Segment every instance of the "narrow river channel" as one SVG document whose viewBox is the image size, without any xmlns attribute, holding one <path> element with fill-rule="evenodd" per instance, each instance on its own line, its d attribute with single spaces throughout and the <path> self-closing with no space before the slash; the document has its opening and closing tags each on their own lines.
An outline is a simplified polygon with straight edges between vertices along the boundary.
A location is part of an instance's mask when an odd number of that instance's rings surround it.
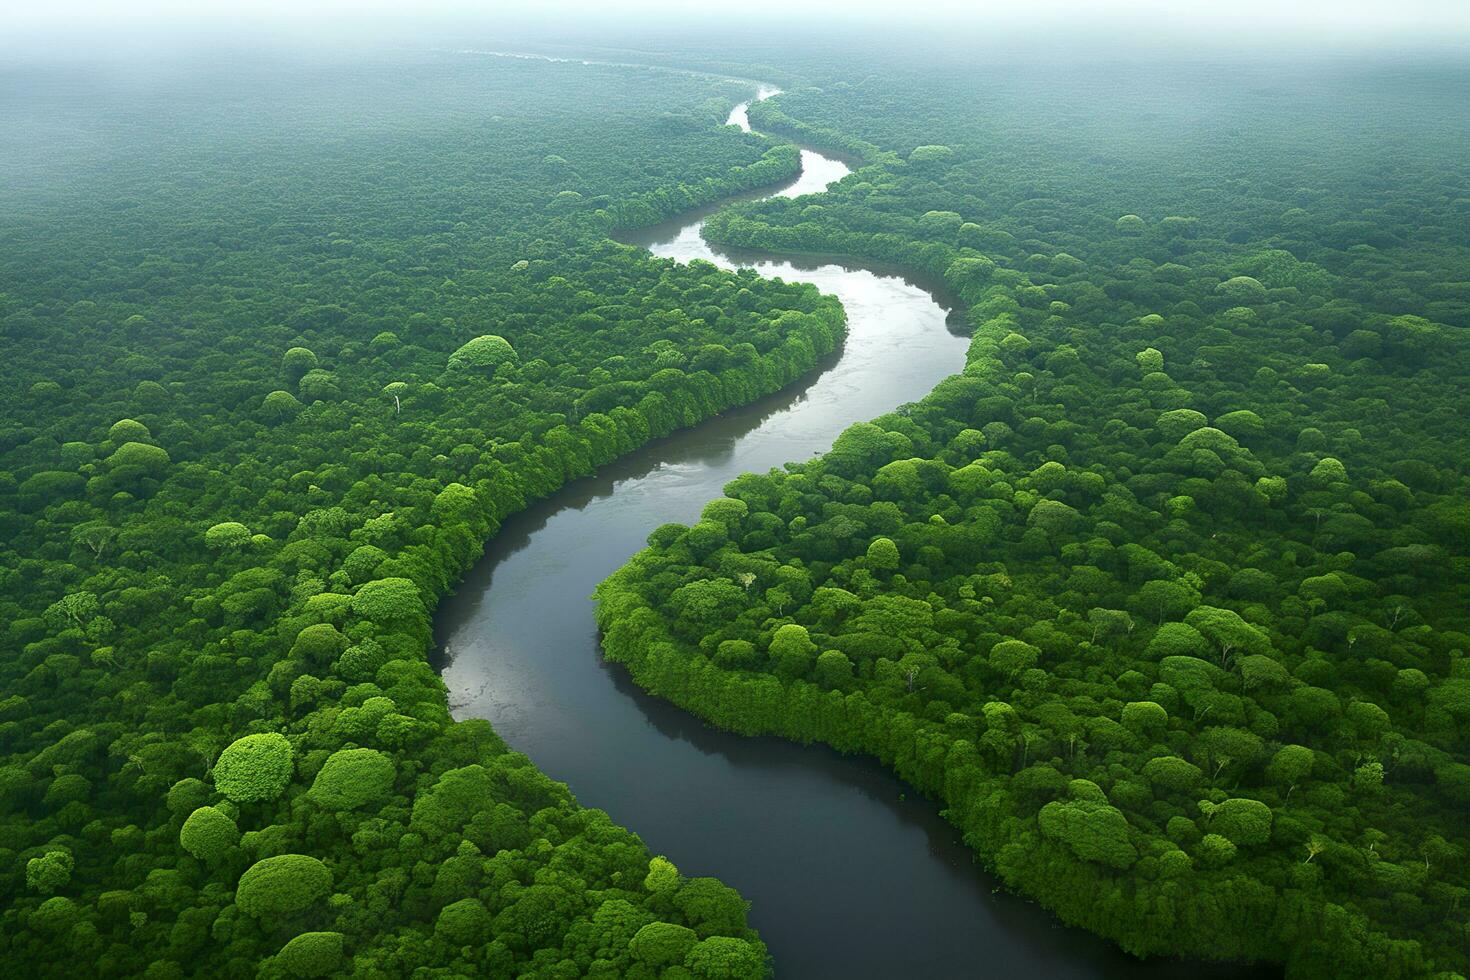
<svg viewBox="0 0 1470 980">
<path fill-rule="evenodd" d="M 642 545 L 651 530 L 668 521 L 691 522 L 734 476 L 822 453 L 843 429 L 920 397 L 962 366 L 967 343 L 944 305 L 911 281 L 856 266 L 718 252 L 699 236 L 704 215 L 693 214 L 624 239 L 681 262 L 701 258 L 726 268 L 753 267 L 764 276 L 811 282 L 840 299 L 849 315 L 847 341 L 808 382 L 644 448 L 509 520 L 454 597 L 443 602 L 437 624 L 443 672 L 456 718 L 488 717 L 508 743 L 573 790 L 583 804 L 603 809 L 690 875 L 714 875 L 752 901 L 751 921 L 771 948 L 779 977 L 1224 977 L 1242 971 L 1173 962 L 1138 963 L 1095 937 L 1060 925 L 1040 907 L 1000 893 L 935 807 L 872 761 L 773 739 L 748 739 L 712 730 L 685 712 L 637 690 L 621 668 L 602 662 L 589 594 Z M 849 172 L 843 163 L 803 149 L 801 175 L 787 186 L 755 196 L 817 194 Z M 749 130 L 745 104 L 731 113 L 730 123 Z"/>
</svg>

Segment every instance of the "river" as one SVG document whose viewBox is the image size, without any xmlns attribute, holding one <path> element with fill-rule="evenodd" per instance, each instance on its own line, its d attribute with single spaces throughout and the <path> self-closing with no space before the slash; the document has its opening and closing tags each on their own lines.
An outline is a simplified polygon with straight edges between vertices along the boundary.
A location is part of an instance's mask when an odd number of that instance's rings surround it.
<svg viewBox="0 0 1470 980">
<path fill-rule="evenodd" d="M 455 595 L 442 604 L 436 625 L 443 674 L 456 718 L 487 717 L 506 741 L 572 790 L 584 805 L 602 808 L 689 875 L 714 875 L 752 901 L 751 921 L 771 947 L 779 977 L 1219 977 L 1240 975 L 1240 969 L 1163 961 L 1140 963 L 1090 934 L 1061 926 L 1041 908 L 996 888 L 934 804 L 921 798 L 876 762 L 770 738 L 749 739 L 713 730 L 688 714 L 635 688 L 622 668 L 603 662 L 589 594 L 643 545 L 648 532 L 668 521 L 691 523 L 731 478 L 822 453 L 844 428 L 921 397 L 963 365 L 967 341 L 956 318 L 928 292 L 904 278 L 853 265 L 716 251 L 699 236 L 704 214 L 694 213 L 623 239 L 676 260 L 705 259 L 723 267 L 751 266 L 764 276 L 811 282 L 840 299 L 849 316 L 846 342 L 810 378 L 791 389 L 645 447 L 509 519 Z M 801 174 L 785 187 L 749 196 L 817 194 L 850 171 L 844 163 L 804 148 Z M 749 130 L 745 104 L 729 120 Z"/>
</svg>

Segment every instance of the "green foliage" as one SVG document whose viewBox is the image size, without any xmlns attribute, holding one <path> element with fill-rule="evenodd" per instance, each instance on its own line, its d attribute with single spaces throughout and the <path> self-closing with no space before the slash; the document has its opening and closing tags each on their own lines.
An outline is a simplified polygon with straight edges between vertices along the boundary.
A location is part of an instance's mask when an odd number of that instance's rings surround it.
<svg viewBox="0 0 1470 980">
<path fill-rule="evenodd" d="M 1466 293 L 1430 284 L 1462 280 L 1470 249 L 1454 199 L 1466 172 L 1442 119 L 1466 94 L 1445 75 L 1354 88 L 1363 99 L 1415 108 L 1362 136 L 1361 116 L 1334 92 L 1287 105 L 1235 87 L 1236 104 L 1261 127 L 1231 144 L 1223 120 L 1186 119 L 1185 101 L 1146 122 L 1132 110 L 1154 83 L 1101 78 L 1075 85 L 1037 69 L 1022 83 L 979 75 L 969 58 L 962 71 L 858 80 L 837 69 L 752 115 L 833 147 L 863 146 L 864 171 L 812 202 L 761 200 L 716 213 L 703 229 L 719 245 L 830 254 L 894 264 L 956 293 L 974 332 L 962 381 L 844 433 L 826 456 L 735 481 L 726 493 L 750 504 L 740 526 L 702 552 L 667 532 L 598 590 L 605 651 L 640 683 L 727 730 L 813 741 L 875 756 L 933 798 L 1005 883 L 1136 953 L 1287 962 L 1290 976 L 1411 976 L 1466 972 L 1463 862 L 1413 863 L 1432 839 L 1470 846 L 1459 811 L 1470 799 L 1465 672 L 1470 521 L 1465 519 L 1467 429 Z M 803 595 L 755 589 L 709 604 L 697 623 L 680 614 L 679 589 L 745 565 L 803 570 Z M 798 624 L 822 655 L 809 672 L 707 654 L 762 643 Z M 1373 157 L 1412 130 L 1418 147 L 1388 217 Z M 974 105 L 1011 113 L 1024 97 L 1038 124 L 1022 132 L 975 125 Z M 1326 193 L 1306 202 L 1287 190 L 1307 153 Z M 1083 103 L 1089 116 L 1072 127 L 1039 122 Z M 897 565 L 871 561 L 868 544 L 893 541 Z M 828 651 L 849 658 L 845 678 Z"/>
<path fill-rule="evenodd" d="M 348 647 L 348 640 L 331 623 L 317 623 L 306 627 L 299 632 L 291 647 L 290 655 L 305 664 L 319 668 L 329 665 Z"/>
<path fill-rule="evenodd" d="M 290 976 L 306 978 L 328 976 L 341 969 L 344 957 L 344 934 L 337 932 L 306 932 L 295 937 L 285 944 L 275 958 L 275 963 Z"/>
<path fill-rule="evenodd" d="M 316 354 L 308 348 L 297 346 L 286 350 L 282 356 L 281 365 L 281 371 L 291 383 L 295 383 L 310 371 L 318 367 L 319 361 Z"/>
<path fill-rule="evenodd" d="M 1124 704 L 1121 719 L 1124 726 L 1135 732 L 1161 731 L 1168 725 L 1168 713 L 1161 705 L 1151 701 L 1143 701 Z"/>
<path fill-rule="evenodd" d="M 269 421 L 280 422 L 294 417 L 301 411 L 303 407 L 299 400 L 291 393 L 283 390 L 274 390 L 263 397 L 261 404 L 262 415 Z"/>
<path fill-rule="evenodd" d="M 1020 640 L 1004 640 L 994 645 L 989 652 L 988 661 L 991 667 L 1009 677 L 1015 677 L 1036 666 L 1039 661 L 1041 652 L 1039 648 Z"/>
<path fill-rule="evenodd" d="M 146 425 L 132 418 L 124 418 L 114 423 L 108 430 L 108 440 L 120 446 L 129 442 L 140 442 L 152 439 L 152 433 Z"/>
<path fill-rule="evenodd" d="M 955 154 L 950 147 L 936 144 L 915 147 L 909 154 L 909 161 L 915 163 L 936 163 L 948 160 Z"/>
<path fill-rule="evenodd" d="M 327 894 L 331 888 L 333 879 L 331 871 L 317 858 L 299 854 L 283 854 L 258 860 L 239 878 L 234 900 L 241 910 L 258 919 L 301 913 Z"/>
<path fill-rule="evenodd" d="M 151 476 L 158 476 L 171 462 L 169 455 L 163 448 L 145 443 L 133 441 L 124 443 L 105 461 L 105 465 L 115 471 L 137 471 L 140 475 Z"/>
<path fill-rule="evenodd" d="M 1201 802 L 1201 810 L 1208 819 L 1208 825 L 1212 833 L 1223 836 L 1237 846 L 1258 845 L 1266 843 L 1270 837 L 1272 822 L 1272 812 L 1268 806 L 1257 800 L 1236 798 L 1217 803 Z"/>
<path fill-rule="evenodd" d="M 651 537 L 655 557 L 602 592 L 608 650 L 642 682 L 736 731 L 777 733 L 875 755 L 938 800 L 1006 883 L 1135 952 L 1288 961 L 1299 976 L 1464 974 L 1466 805 L 1466 445 L 1463 85 L 1452 72 L 1364 69 L 1324 85 L 1300 64 L 1223 77 L 1141 59 L 1124 74 L 926 53 L 919 73 L 898 46 L 854 63 L 791 51 L 792 90 L 752 115 L 868 162 L 821 201 L 747 203 L 706 225 L 720 242 L 877 258 L 951 286 L 975 332 L 962 382 L 843 436 L 828 457 L 754 479 L 694 529 Z M 453 724 L 430 668 L 427 616 L 506 516 L 640 444 L 790 384 L 836 345 L 842 311 L 806 286 L 654 261 L 603 237 L 795 172 L 799 152 L 717 126 L 733 94 L 701 77 L 607 67 L 457 60 L 440 54 L 377 64 L 237 72 L 229 111 L 207 96 L 153 99 L 73 73 L 62 87 L 28 77 L 6 105 L 3 334 L 7 391 L 22 393 L 0 427 L 0 607 L 8 627 L 0 787 L 11 866 L 0 929 L 8 962 L 119 976 L 292 970 L 280 922 L 221 912 L 238 857 L 205 868 L 179 848 L 214 750 L 246 733 L 288 732 L 308 776 L 345 748 L 383 752 L 404 779 L 354 811 L 327 811 L 297 794 L 216 807 L 267 862 L 306 848 L 330 862 L 339 894 L 304 913 L 344 936 L 363 975 L 636 973 L 630 941 L 648 922 L 727 923 L 666 968 L 679 976 L 763 971 L 760 944 L 724 904 L 678 878 L 651 889 L 644 847 L 508 752 L 483 723 Z M 491 328 L 519 353 L 516 369 L 443 370 L 456 350 Z M 471 896 L 491 918 L 468 950 L 429 924 Z M 65 841 L 77 854 L 63 895 L 47 897 L 26 880 Z M 1193 791 L 1169 793 L 1146 777 L 1164 758 L 1199 770 Z M 211 548 L 207 529 L 230 521 L 255 530 L 246 546 Z M 747 561 L 799 574 L 742 585 Z M 776 632 L 794 625 L 807 640 L 777 657 Z M 876 538 L 895 543 L 893 567 L 867 561 Z M 52 134 L 88 133 L 86 160 Z"/>
<path fill-rule="evenodd" d="M 1207 868 L 1219 868 L 1229 864 L 1236 859 L 1237 851 L 1236 845 L 1226 837 L 1218 834 L 1210 833 L 1203 836 L 1197 848 L 1197 854 L 1199 861 Z"/>
<path fill-rule="evenodd" d="M 27 860 L 25 868 L 25 875 L 27 887 L 41 894 L 51 894 L 65 889 L 70 881 L 74 868 L 74 862 L 71 854 L 64 850 L 48 850 L 44 854 Z"/>
<path fill-rule="evenodd" d="M 440 912 L 435 924 L 435 931 L 455 946 L 473 945 L 485 942 L 491 931 L 492 926 L 491 915 L 482 902 L 474 898 L 466 898 L 445 906 Z"/>
<path fill-rule="evenodd" d="M 724 936 L 713 936 L 701 940 L 690 949 L 683 963 L 697 977 L 712 980 L 736 980 L 763 975 L 767 971 L 761 952 L 749 943 L 740 939 Z"/>
<path fill-rule="evenodd" d="M 683 964 L 686 958 L 699 941 L 697 934 L 693 930 L 683 926 L 666 922 L 653 922 L 642 927 L 632 939 L 630 947 L 634 957 L 641 963 L 654 968 Z"/>
<path fill-rule="evenodd" d="M 649 860 L 647 873 L 642 884 L 648 891 L 656 893 L 666 893 L 672 891 L 678 884 L 680 880 L 680 875 L 675 865 L 662 856 L 655 856 Z"/>
<path fill-rule="evenodd" d="M 1217 292 L 1231 302 L 1246 304 L 1265 301 L 1267 292 L 1263 284 L 1254 278 L 1247 276 L 1236 276 L 1220 284 L 1217 288 Z"/>
<path fill-rule="evenodd" d="M 378 623 L 392 623 L 421 617 L 425 612 L 418 588 L 412 580 L 399 577 L 389 577 L 368 582 L 359 589 L 352 599 L 352 609 L 355 614 Z"/>
<path fill-rule="evenodd" d="M 780 676 L 791 677 L 805 676 L 811 668 L 817 649 L 805 627 L 799 624 L 785 624 L 778 628 L 772 638 L 769 651 L 773 668 Z"/>
<path fill-rule="evenodd" d="M 430 610 L 453 588 L 507 516 L 646 443 L 792 384 L 839 344 L 842 307 L 808 286 L 658 260 L 606 237 L 796 173 L 800 151 L 718 126 L 746 88 L 704 75 L 429 53 L 318 66 L 291 59 L 231 72 L 231 96 L 190 68 L 130 96 L 91 73 L 71 92 L 26 69 L 3 108 L 4 295 L 0 299 L 6 390 L 18 394 L 0 424 L 0 604 L 7 646 L 0 663 L 0 817 L 10 858 L 0 881 L 0 961 L 71 975 L 400 975 L 428 970 L 492 976 L 593 969 L 588 937 L 598 908 L 628 906 L 627 929 L 605 952 L 627 969 L 631 936 L 646 922 L 707 923 L 703 910 L 641 887 L 649 856 L 641 840 L 575 801 L 478 722 L 454 723 L 431 665 Z M 507 354 L 473 338 L 499 335 L 519 366 L 447 367 L 456 351 Z M 716 931 L 765 953 L 738 903 Z M 50 119 L 93 136 L 94 164 L 83 163 Z M 481 904 L 466 930 L 448 925 L 465 900 Z M 713 514 L 738 532 L 743 500 Z M 765 663 L 767 643 L 749 643 L 748 667 Z M 34 197 L 39 181 L 66 192 Z"/>
<path fill-rule="evenodd" d="M 870 567 L 880 570 L 890 571 L 895 570 L 899 567 L 900 559 L 898 548 L 892 540 L 885 537 L 875 539 L 868 547 L 866 555 Z"/>
<path fill-rule="evenodd" d="M 339 750 L 328 757 L 317 774 L 306 797 L 325 809 L 337 811 L 357 809 L 387 800 L 391 794 L 396 774 L 392 758 L 379 751 L 365 748 Z"/>
<path fill-rule="evenodd" d="M 497 335 L 483 335 L 469 340 L 450 356 L 449 365 L 469 370 L 492 370 L 504 363 L 516 363 L 518 356 L 509 342 Z"/>
<path fill-rule="evenodd" d="M 209 864 L 218 864 L 229 851 L 239 843 L 241 834 L 235 821 L 230 816 L 214 806 L 204 805 L 196 809 L 186 818 L 179 832 L 179 844 L 193 856 Z"/>
<path fill-rule="evenodd" d="M 1175 756 L 1162 756 L 1149 760 L 1143 767 L 1142 773 L 1154 787 L 1170 793 L 1182 793 L 1194 790 L 1203 781 L 1203 774 L 1199 767 Z"/>
<path fill-rule="evenodd" d="M 205 543 L 211 549 L 223 551 L 232 551 L 247 547 L 251 542 L 251 531 L 243 524 L 231 521 L 214 524 L 205 533 Z"/>
<path fill-rule="evenodd" d="M 285 791 L 293 775 L 293 752 L 290 742 L 280 733 L 262 733 L 242 737 L 229 745 L 214 764 L 212 775 L 216 788 L 227 798 L 237 803 L 251 803 L 276 799 Z"/>
<path fill-rule="evenodd" d="M 1104 803 L 1081 800 L 1070 802 L 1053 801 L 1042 807 L 1037 816 L 1038 825 L 1043 834 L 1065 843 L 1079 858 L 1123 869 L 1130 867 L 1137 858 L 1137 853 L 1130 841 L 1127 822 L 1121 811 Z"/>
</svg>

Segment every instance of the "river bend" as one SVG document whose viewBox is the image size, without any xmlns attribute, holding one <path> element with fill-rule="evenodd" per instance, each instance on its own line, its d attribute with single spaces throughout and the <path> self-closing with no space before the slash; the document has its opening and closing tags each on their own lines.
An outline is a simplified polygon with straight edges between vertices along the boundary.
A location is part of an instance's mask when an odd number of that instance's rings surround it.
<svg viewBox="0 0 1470 980">
<path fill-rule="evenodd" d="M 1173 963 L 1140 964 L 1094 936 L 1061 926 L 1031 902 L 999 893 L 937 810 L 875 762 L 770 738 L 750 739 L 713 730 L 685 712 L 636 689 L 622 668 L 602 662 L 590 593 L 643 545 L 649 532 L 667 521 L 691 523 L 731 478 L 823 453 L 844 428 L 921 397 L 963 365 L 967 341 L 945 307 L 912 281 L 854 265 L 787 260 L 771 254 L 726 255 L 701 239 L 702 212 L 623 238 L 679 262 L 700 258 L 725 268 L 752 267 L 764 276 L 810 282 L 840 299 L 849 317 L 846 341 L 811 377 L 786 391 L 651 444 L 507 520 L 454 597 L 444 600 L 436 623 L 443 674 L 456 718 L 489 718 L 501 736 L 553 778 L 566 782 L 584 805 L 603 809 L 690 875 L 714 875 L 752 901 L 751 922 L 770 946 L 779 977 L 1046 977 L 1225 976 L 1229 970 Z M 817 194 L 850 171 L 844 163 L 803 148 L 801 174 L 787 185 L 746 197 Z M 733 109 L 729 122 L 748 131 L 747 103 Z"/>
</svg>

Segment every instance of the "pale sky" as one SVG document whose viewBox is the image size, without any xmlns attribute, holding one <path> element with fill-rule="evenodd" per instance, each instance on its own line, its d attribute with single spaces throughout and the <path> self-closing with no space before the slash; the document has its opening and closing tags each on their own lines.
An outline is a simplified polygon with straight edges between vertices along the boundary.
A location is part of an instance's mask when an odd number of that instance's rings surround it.
<svg viewBox="0 0 1470 980">
<path fill-rule="evenodd" d="M 283 36 L 362 36 L 425 33 L 469 22 L 492 29 L 497 25 L 611 22 L 622 27 L 644 20 L 664 27 L 730 18 L 748 26 L 763 21 L 776 25 L 825 18 L 892 25 L 895 11 L 907 22 L 946 27 L 1029 31 L 1106 31 L 1138 36 L 1183 35 L 1245 44 L 1459 42 L 1470 39 L 1470 0 L 1005 0 L 911 0 L 897 5 L 890 0 L 738 0 L 692 15 L 692 0 L 514 0 L 115 0 L 0 0 L 0 38 L 8 38 L 13 49 L 46 34 L 53 43 L 58 37 L 139 32 L 231 31 Z"/>
</svg>

